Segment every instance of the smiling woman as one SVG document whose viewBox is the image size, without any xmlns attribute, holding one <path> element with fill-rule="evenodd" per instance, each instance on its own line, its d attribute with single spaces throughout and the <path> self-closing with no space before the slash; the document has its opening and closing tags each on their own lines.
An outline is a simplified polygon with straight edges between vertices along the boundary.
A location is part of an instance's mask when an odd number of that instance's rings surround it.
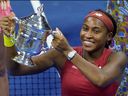
<svg viewBox="0 0 128 96">
<path fill-rule="evenodd" d="M 85 18 L 85 20 L 80 34 L 81 38 L 82 46 L 84 47 L 78 47 L 74 49 L 77 50 L 78 54 L 75 54 L 74 58 L 69 62 L 66 63 L 64 69 L 65 70 L 63 73 L 64 75 L 62 81 L 62 89 L 65 95 L 63 96 L 68 96 L 67 94 L 69 94 L 68 91 L 70 90 L 70 96 L 78 95 L 83 96 L 114 96 L 119 85 L 119 78 L 123 77 L 121 76 L 123 72 L 126 62 L 126 57 L 124 53 L 122 52 L 116 53 L 109 49 L 109 45 L 116 32 L 116 27 L 117 29 L 116 23 L 112 17 L 108 14 L 101 10 L 95 10 L 87 15 Z M 78 72 L 75 70 L 70 69 L 71 68 L 75 68 L 70 66 L 74 65 L 77 67 Z M 119 54 L 123 55 L 122 56 L 122 57 L 119 61 Z M 103 19 L 107 19 L 108 22 L 104 22 L 106 21 Z M 82 76 L 79 74 L 80 72 L 82 75 Z M 81 89 L 86 89 L 82 91 Z M 71 70 L 69 72 L 68 69 L 69 69 Z M 74 84 L 75 81 L 75 86 Z M 82 59 L 81 57 L 82 55 Z M 120 61 L 121 59 L 121 63 Z M 119 71 L 120 69 L 120 73 Z M 74 76 L 73 74 L 74 72 Z M 81 76 L 81 80 L 80 78 Z M 83 84 L 84 82 L 84 86 Z M 78 91 L 79 89 L 79 93 Z"/>
<path fill-rule="evenodd" d="M 64 35 L 67 37 L 69 42 L 74 46 L 74 45 L 78 45 L 80 44 L 79 33 L 81 26 L 83 18 L 88 11 L 99 8 L 106 9 L 106 2 L 105 0 L 101 1 L 88 0 L 72 1 L 69 0 L 68 2 L 65 0 L 61 1 L 57 0 L 51 1 L 40 0 L 40 2 L 44 4 L 45 9 L 44 10 L 48 19 L 49 23 L 54 30 L 56 26 L 59 26 L 60 29 L 63 30 Z M 20 76 L 14 77 L 16 76 L 10 76 L 10 95 L 13 96 L 17 95 L 32 96 L 36 96 L 33 94 L 38 94 L 41 96 L 47 96 L 45 95 L 52 96 L 60 96 L 60 78 L 56 75 L 57 71 L 54 67 L 52 68 L 51 68 L 45 72 L 40 73 L 33 76 L 34 75 L 28 76 Z M 27 16 L 33 12 L 34 12 L 31 5 L 30 0 L 16 0 L 11 0 L 11 4 L 13 9 L 16 14 L 17 17 L 22 17 Z M 27 88 L 28 86 L 32 86 L 31 88 Z M 31 0 L 32 1 L 39 1 L 37 0 Z M 51 76 L 53 77 L 51 81 Z M 29 83 L 27 82 L 30 81 Z M 38 89 L 37 87 L 38 85 Z M 42 91 L 39 91 L 40 90 Z"/>
<path fill-rule="evenodd" d="M 82 46 L 78 47 L 71 47 L 67 40 L 59 28 L 57 28 L 54 32 L 54 39 L 52 40 L 52 44 L 53 48 L 49 50 L 45 53 L 43 53 L 37 56 L 33 56 L 31 59 L 34 65 L 35 64 L 37 65 L 33 67 L 24 66 L 17 63 L 11 60 L 11 58 L 15 56 L 17 54 L 16 50 L 14 46 L 7 48 L 5 53 L 6 57 L 6 62 L 12 75 L 22 75 L 33 74 L 37 73 L 42 72 L 54 66 L 56 68 L 57 68 L 60 73 L 62 86 L 62 96 L 114 96 L 118 87 L 120 83 L 120 79 L 124 70 L 127 60 L 126 56 L 124 52 L 114 52 L 111 48 L 110 50 L 109 46 L 113 37 L 115 36 L 117 27 L 115 22 L 111 15 L 101 10 L 94 10 L 86 16 L 80 33 L 81 43 L 82 41 Z M 3 30 L 3 32 L 7 32 L 6 29 L 10 30 L 10 26 L 6 26 L 7 22 L 9 23 L 10 19 L 6 17 L 1 21 L 6 25 L 5 26 L 1 26 Z"/>
</svg>

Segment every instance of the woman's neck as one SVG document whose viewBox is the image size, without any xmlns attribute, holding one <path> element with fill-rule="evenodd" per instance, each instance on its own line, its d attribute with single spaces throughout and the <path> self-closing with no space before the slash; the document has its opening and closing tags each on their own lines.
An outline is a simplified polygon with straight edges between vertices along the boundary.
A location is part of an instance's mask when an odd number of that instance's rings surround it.
<svg viewBox="0 0 128 96">
<path fill-rule="evenodd" d="M 101 49 L 90 52 L 87 52 L 87 51 L 83 49 L 83 53 L 82 51 L 83 55 L 83 58 L 87 59 L 86 60 L 94 62 L 95 60 L 101 56 L 104 50 L 104 48 L 101 48 Z"/>
</svg>

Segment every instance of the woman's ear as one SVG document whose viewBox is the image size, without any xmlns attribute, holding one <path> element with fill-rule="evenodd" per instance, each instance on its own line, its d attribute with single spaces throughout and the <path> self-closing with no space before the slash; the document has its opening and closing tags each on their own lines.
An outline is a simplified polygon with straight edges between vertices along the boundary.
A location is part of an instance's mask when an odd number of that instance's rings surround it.
<svg viewBox="0 0 128 96">
<path fill-rule="evenodd" d="M 111 41 L 113 37 L 113 32 L 109 32 L 107 35 L 107 41 Z"/>
</svg>

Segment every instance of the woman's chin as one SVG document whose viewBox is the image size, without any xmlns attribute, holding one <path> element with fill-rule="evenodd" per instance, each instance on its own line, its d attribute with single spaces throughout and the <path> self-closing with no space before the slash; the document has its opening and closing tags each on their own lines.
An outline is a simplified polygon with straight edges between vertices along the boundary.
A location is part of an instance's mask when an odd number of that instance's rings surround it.
<svg viewBox="0 0 128 96">
<path fill-rule="evenodd" d="M 91 52 L 95 49 L 92 47 L 87 47 L 83 46 L 83 49 L 88 52 Z"/>
</svg>

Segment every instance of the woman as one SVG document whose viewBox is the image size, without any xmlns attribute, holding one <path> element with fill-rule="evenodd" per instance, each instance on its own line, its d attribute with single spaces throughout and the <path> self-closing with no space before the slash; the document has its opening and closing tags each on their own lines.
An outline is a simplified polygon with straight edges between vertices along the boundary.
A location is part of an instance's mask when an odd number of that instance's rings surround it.
<svg viewBox="0 0 128 96">
<path fill-rule="evenodd" d="M 15 56 L 17 54 L 14 46 L 10 47 L 6 47 L 6 61 L 7 61 L 10 72 L 14 75 L 20 75 L 33 74 L 41 72 L 53 66 L 55 66 L 58 70 L 60 72 L 62 85 L 62 96 L 114 96 L 119 85 L 122 74 L 126 64 L 127 60 L 126 56 L 124 52 L 115 52 L 110 49 L 109 50 L 109 46 L 113 37 L 115 36 L 117 28 L 116 23 L 112 17 L 107 13 L 101 10 L 95 10 L 90 13 L 85 17 L 83 25 L 80 33 L 81 43 L 82 41 L 82 46 L 74 48 L 70 46 L 68 42 L 62 33 L 57 27 L 55 31 L 54 32 L 54 38 L 52 42 L 53 48 L 54 49 L 51 49 L 47 52 L 37 56 L 34 56 L 31 58 L 33 63 L 37 65 L 34 67 L 29 67 L 17 64 L 17 63 L 11 60 L 11 58 Z M 8 24 L 3 24 L 2 27 L 5 34 L 8 34 L 10 27 L 8 27 Z M 9 17 L 3 19 L 3 22 L 9 21 Z"/>
<path fill-rule="evenodd" d="M 6 70 L 6 68 L 4 60 L 4 55 L 3 57 L 4 53 L 3 38 L 2 29 L 1 31 L 1 25 L 0 27 L 0 55 L 1 53 L 0 58 L 0 96 L 9 96 L 9 89 L 8 82 L 8 78 Z M 2 18 L 4 18 L 6 16 L 10 15 L 11 11 L 11 9 L 10 2 L 7 0 L 0 0 L 0 25 L 2 24 L 2 20 L 1 22 Z"/>
</svg>

